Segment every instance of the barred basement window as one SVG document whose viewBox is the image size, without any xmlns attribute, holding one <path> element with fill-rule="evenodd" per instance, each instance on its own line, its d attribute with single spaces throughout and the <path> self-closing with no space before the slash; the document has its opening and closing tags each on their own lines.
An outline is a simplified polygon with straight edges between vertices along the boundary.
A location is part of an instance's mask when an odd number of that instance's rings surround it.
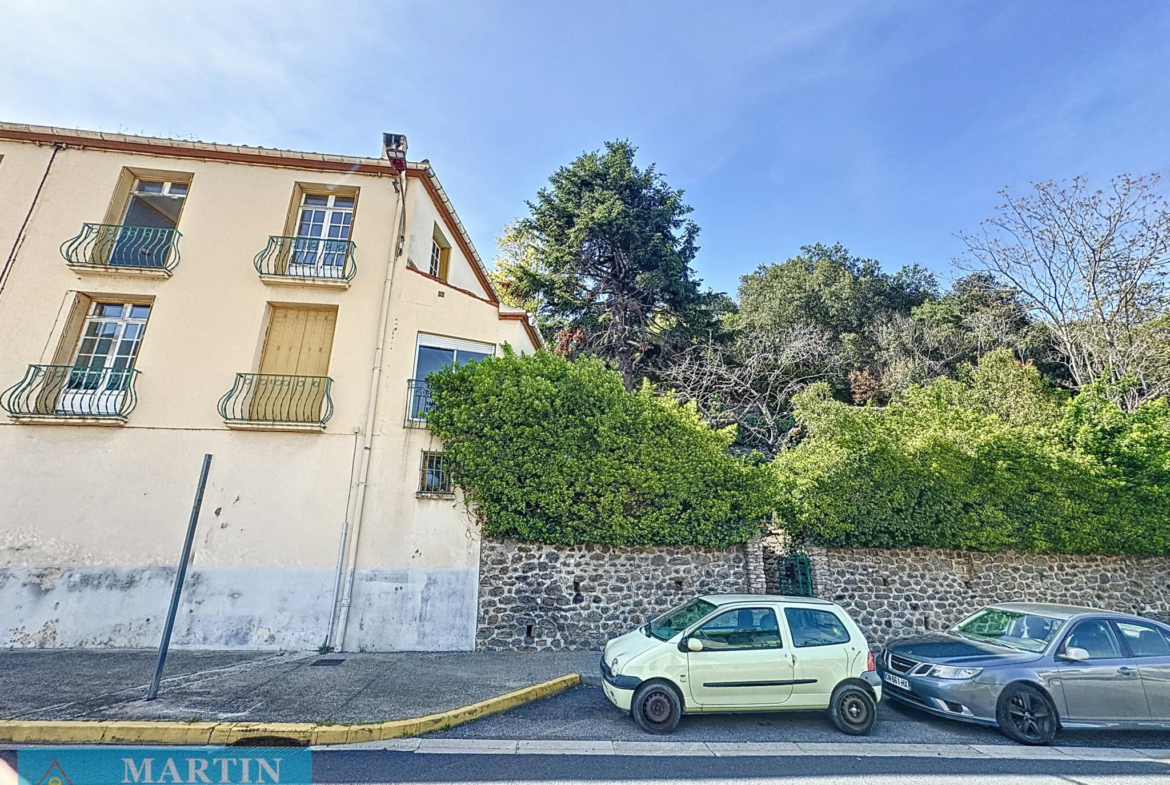
<svg viewBox="0 0 1170 785">
<path fill-rule="evenodd" d="M 443 453 L 439 452 L 430 452 L 424 451 L 422 457 L 419 494 L 448 495 L 453 495 L 451 479 Z"/>
</svg>

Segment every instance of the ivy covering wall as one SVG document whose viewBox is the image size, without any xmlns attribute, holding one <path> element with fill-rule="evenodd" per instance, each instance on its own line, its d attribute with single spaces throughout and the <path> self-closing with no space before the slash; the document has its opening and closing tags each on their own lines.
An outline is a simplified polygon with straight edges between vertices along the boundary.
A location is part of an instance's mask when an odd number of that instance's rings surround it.
<svg viewBox="0 0 1170 785">
<path fill-rule="evenodd" d="M 692 407 L 681 406 L 670 397 L 656 396 L 648 385 L 632 393 L 624 389 L 621 376 L 593 358 L 571 362 L 548 351 L 521 357 L 510 353 L 428 376 L 434 406 L 427 415 L 428 427 L 444 441 L 448 466 L 489 536 L 553 544 L 670 545 L 724 546 L 753 538 L 772 507 L 776 479 L 770 469 L 729 453 L 735 428 L 715 431 L 704 423 Z"/>
</svg>

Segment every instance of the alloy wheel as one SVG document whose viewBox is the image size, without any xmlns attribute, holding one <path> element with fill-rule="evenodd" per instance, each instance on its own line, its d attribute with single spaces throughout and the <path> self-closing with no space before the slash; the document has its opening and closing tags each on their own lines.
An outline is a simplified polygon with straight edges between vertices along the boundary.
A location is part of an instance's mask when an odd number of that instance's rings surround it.
<svg viewBox="0 0 1170 785">
<path fill-rule="evenodd" d="M 1007 710 L 1007 715 L 1015 730 L 1026 740 L 1037 742 L 1050 738 L 1054 727 L 1054 717 L 1048 702 L 1038 695 L 1031 692 L 1019 691 L 1011 697 Z"/>
</svg>

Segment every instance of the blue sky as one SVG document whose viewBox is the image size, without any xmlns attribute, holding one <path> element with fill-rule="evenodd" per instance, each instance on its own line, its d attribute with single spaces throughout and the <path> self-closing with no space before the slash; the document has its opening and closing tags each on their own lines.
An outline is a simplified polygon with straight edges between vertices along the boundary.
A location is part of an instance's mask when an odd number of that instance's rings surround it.
<svg viewBox="0 0 1170 785">
<path fill-rule="evenodd" d="M 491 257 L 498 228 L 516 216 L 556 167 L 612 138 L 629 138 L 677 186 L 685 189 L 701 229 L 698 272 L 713 287 L 734 292 L 740 274 L 793 255 L 802 244 L 841 241 L 856 254 L 880 260 L 889 269 L 918 262 L 946 277 L 961 245 L 954 235 L 993 214 L 999 188 L 1085 173 L 1101 184 L 1120 172 L 1170 174 L 1170 3 L 1147 0 L 1120 2 L 612 2 L 279 2 L 191 3 L 0 0 L 0 119 L 376 157 L 382 130 L 408 134 L 411 159 L 430 158 L 485 259 Z"/>
</svg>

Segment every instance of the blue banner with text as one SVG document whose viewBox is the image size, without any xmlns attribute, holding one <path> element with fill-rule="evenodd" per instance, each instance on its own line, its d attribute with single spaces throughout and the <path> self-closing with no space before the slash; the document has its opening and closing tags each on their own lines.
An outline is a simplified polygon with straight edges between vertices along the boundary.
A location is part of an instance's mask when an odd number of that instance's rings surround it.
<svg viewBox="0 0 1170 785">
<path fill-rule="evenodd" d="M 36 747 L 19 749 L 17 753 L 17 769 L 20 785 L 170 785 L 177 782 L 186 785 L 309 785 L 312 781 L 311 750 L 292 747 L 271 748 L 259 747 Z"/>
</svg>

